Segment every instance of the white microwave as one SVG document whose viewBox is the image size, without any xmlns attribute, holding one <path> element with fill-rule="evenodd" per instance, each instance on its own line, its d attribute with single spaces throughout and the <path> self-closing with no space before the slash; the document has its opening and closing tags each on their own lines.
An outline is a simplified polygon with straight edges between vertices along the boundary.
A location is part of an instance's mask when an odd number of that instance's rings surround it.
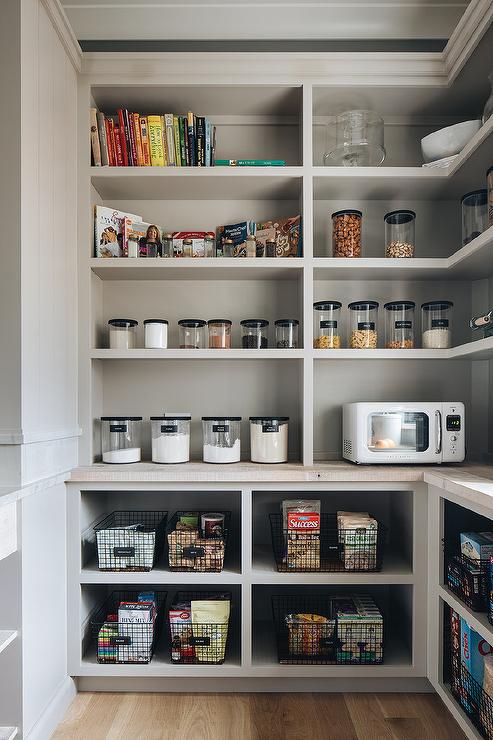
<svg viewBox="0 0 493 740">
<path fill-rule="evenodd" d="M 379 403 L 369 402 L 346 403 L 343 407 L 343 426 L 342 453 L 344 458 L 358 464 L 377 463 L 409 464 L 453 462 L 462 462 L 465 456 L 465 413 L 464 404 L 460 402 Z"/>
</svg>

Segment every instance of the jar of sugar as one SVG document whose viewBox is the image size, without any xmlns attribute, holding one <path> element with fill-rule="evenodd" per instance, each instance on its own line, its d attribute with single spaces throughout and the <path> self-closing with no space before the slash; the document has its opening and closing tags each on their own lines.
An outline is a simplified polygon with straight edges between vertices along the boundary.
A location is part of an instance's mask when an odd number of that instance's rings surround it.
<svg viewBox="0 0 493 740">
<path fill-rule="evenodd" d="M 422 320 L 422 347 L 426 349 L 444 349 L 452 347 L 452 319 L 453 303 L 449 301 L 436 300 L 428 302 L 422 304 L 421 308 Z"/>
<path fill-rule="evenodd" d="M 168 321 L 163 319 L 144 319 L 145 341 L 145 349 L 158 349 L 167 348 L 168 338 Z"/>
<path fill-rule="evenodd" d="M 141 443 L 140 441 L 142 416 L 105 416 L 101 418 L 102 432 L 101 436 L 102 442 L 102 459 L 104 463 L 116 464 L 140 462 L 141 458 Z"/>
<path fill-rule="evenodd" d="M 108 321 L 109 329 L 109 345 L 110 349 L 133 349 L 135 346 L 135 328 L 138 324 L 137 320 L 131 319 L 111 319 Z"/>
<path fill-rule="evenodd" d="M 288 427 L 289 417 L 279 417 L 271 416 L 269 417 L 250 417 L 250 431 L 251 461 L 258 463 L 280 463 L 287 462 L 288 458 Z"/>
<path fill-rule="evenodd" d="M 203 431 L 203 458 L 204 462 L 215 463 L 230 463 L 239 462 L 241 457 L 240 434 L 240 427 L 241 417 L 227 416 L 216 416 L 214 417 L 202 417 Z"/>
<path fill-rule="evenodd" d="M 191 418 L 189 415 L 183 416 L 169 416 L 156 416 L 150 417 L 152 438 L 152 462 L 164 464 L 189 462 L 190 457 L 190 424 Z"/>
</svg>

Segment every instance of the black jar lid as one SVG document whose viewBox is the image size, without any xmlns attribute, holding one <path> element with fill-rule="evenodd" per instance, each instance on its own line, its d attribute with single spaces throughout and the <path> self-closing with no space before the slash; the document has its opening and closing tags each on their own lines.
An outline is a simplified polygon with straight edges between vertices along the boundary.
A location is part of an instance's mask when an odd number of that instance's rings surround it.
<svg viewBox="0 0 493 740">
<path fill-rule="evenodd" d="M 197 328 L 202 327 L 206 325 L 206 321 L 201 319 L 183 319 L 178 321 L 178 325 L 188 328 Z"/>
<path fill-rule="evenodd" d="M 416 214 L 413 210 L 401 209 L 388 212 L 384 217 L 384 221 L 392 225 L 398 225 L 410 222 L 416 218 Z"/>
<path fill-rule="evenodd" d="M 453 302 L 444 300 L 442 301 L 438 300 L 434 301 L 426 302 L 421 305 L 421 308 L 426 311 L 435 310 L 445 310 L 454 306 Z"/>
<path fill-rule="evenodd" d="M 300 322 L 296 319 L 279 319 L 274 322 L 276 327 L 277 326 L 298 326 Z"/>
<path fill-rule="evenodd" d="M 220 421 L 218 422 L 227 421 L 241 421 L 243 417 L 239 416 L 203 416 L 201 421 Z"/>
<path fill-rule="evenodd" d="M 138 325 L 138 321 L 133 319 L 109 319 L 108 324 L 112 326 L 121 328 L 132 327 Z"/>
<path fill-rule="evenodd" d="M 252 422 L 266 423 L 270 421 L 275 422 L 283 423 L 289 421 L 289 417 L 285 416 L 252 416 L 248 418 Z"/>
<path fill-rule="evenodd" d="M 462 196 L 461 201 L 461 205 L 467 199 L 471 197 L 476 196 L 476 201 L 474 205 L 486 205 L 487 201 L 487 189 L 477 189 L 479 190 L 472 191 Z"/>
<path fill-rule="evenodd" d="M 342 303 L 338 301 L 327 300 L 329 301 L 319 301 L 314 303 L 313 306 L 314 310 L 321 310 L 338 309 L 342 307 Z"/>
<path fill-rule="evenodd" d="M 343 209 L 332 213 L 332 218 L 345 215 L 355 215 L 359 217 L 362 217 L 362 213 L 360 210 L 354 209 Z"/>
<path fill-rule="evenodd" d="M 379 308 L 379 303 L 370 299 L 369 301 L 355 301 L 348 304 L 348 308 L 352 310 L 361 310 Z"/>
<path fill-rule="evenodd" d="M 415 308 L 415 302 L 406 300 L 402 301 L 394 301 L 388 302 L 384 304 L 384 308 L 391 311 L 396 311 L 404 309 L 408 309 Z"/>
<path fill-rule="evenodd" d="M 149 417 L 151 422 L 152 421 L 189 421 L 191 420 L 191 416 L 166 416 L 163 415 L 159 416 L 153 416 Z"/>
<path fill-rule="evenodd" d="M 231 326 L 232 325 L 232 321 L 228 319 L 218 318 L 208 320 L 207 324 L 210 326 L 210 325 L 219 324 L 223 324 Z"/>
<path fill-rule="evenodd" d="M 121 422 L 126 421 L 142 421 L 143 417 L 141 416 L 102 416 L 104 417 L 100 417 L 102 422 L 103 421 L 117 421 Z"/>
<path fill-rule="evenodd" d="M 240 320 L 240 325 L 250 328 L 261 328 L 265 327 L 269 325 L 269 321 L 264 319 L 246 319 L 241 321 Z"/>
<path fill-rule="evenodd" d="M 144 320 L 143 324 L 145 325 L 151 323 L 167 324 L 170 323 L 166 320 L 162 319 L 156 319 L 152 318 L 154 319 L 148 319 Z"/>
</svg>

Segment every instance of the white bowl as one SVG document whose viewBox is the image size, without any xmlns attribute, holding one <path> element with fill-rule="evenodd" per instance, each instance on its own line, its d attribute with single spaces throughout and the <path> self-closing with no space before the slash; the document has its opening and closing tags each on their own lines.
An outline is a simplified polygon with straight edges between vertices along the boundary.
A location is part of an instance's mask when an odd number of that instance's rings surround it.
<svg viewBox="0 0 493 740">
<path fill-rule="evenodd" d="M 422 154 L 425 162 L 430 162 L 458 154 L 475 134 L 479 131 L 481 124 L 481 120 L 466 121 L 441 129 L 430 134 L 421 139 L 421 144 Z"/>
</svg>

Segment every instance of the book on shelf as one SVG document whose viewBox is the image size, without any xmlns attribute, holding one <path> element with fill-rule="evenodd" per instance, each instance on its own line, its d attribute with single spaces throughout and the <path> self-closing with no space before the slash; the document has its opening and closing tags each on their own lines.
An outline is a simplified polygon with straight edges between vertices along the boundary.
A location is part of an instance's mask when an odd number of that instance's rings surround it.
<svg viewBox="0 0 493 740">
<path fill-rule="evenodd" d="M 286 166 L 285 160 L 256 159 L 221 159 L 215 161 L 215 166 L 229 166 L 233 167 L 260 166 L 281 167 Z"/>
<path fill-rule="evenodd" d="M 98 129 L 97 110 L 96 108 L 90 108 L 90 132 L 91 142 L 92 162 L 94 166 L 101 166 L 102 162 L 101 157 L 101 149 L 100 145 Z"/>
<path fill-rule="evenodd" d="M 149 139 L 151 164 L 153 166 L 164 166 L 164 157 L 161 116 L 148 116 Z"/>
</svg>

